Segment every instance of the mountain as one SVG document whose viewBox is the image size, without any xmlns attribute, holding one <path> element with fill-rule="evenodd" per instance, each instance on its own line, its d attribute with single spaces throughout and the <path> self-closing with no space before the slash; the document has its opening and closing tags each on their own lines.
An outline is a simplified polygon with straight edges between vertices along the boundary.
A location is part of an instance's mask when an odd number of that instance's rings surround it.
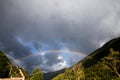
<svg viewBox="0 0 120 80">
<path fill-rule="evenodd" d="M 120 53 L 120 37 L 118 38 L 113 39 L 108 42 L 102 47 L 98 49 L 86 57 L 82 60 L 79 62 L 82 62 L 84 66 L 84 67 L 88 67 L 96 63 L 102 58 L 105 56 L 107 56 L 109 53 L 109 49 L 112 48 L 116 51 L 119 51 Z"/>
<path fill-rule="evenodd" d="M 120 65 L 119 67 L 120 61 L 120 37 L 117 38 L 113 39 L 108 42 L 102 47 L 93 52 L 79 62 L 75 65 L 70 68 L 66 69 L 65 72 L 60 74 L 56 77 L 51 80 L 120 80 Z"/>
<path fill-rule="evenodd" d="M 21 77 L 21 75 L 19 69 L 21 69 L 23 73 L 26 77 L 26 79 L 29 75 L 26 71 L 19 67 L 17 67 L 11 64 L 11 63 L 8 57 L 1 51 L 0 52 L 0 78 L 4 78 L 17 77 Z"/>
<path fill-rule="evenodd" d="M 59 74 L 64 72 L 66 70 L 64 69 L 61 70 L 52 72 L 44 73 L 44 80 L 50 80 Z"/>
</svg>

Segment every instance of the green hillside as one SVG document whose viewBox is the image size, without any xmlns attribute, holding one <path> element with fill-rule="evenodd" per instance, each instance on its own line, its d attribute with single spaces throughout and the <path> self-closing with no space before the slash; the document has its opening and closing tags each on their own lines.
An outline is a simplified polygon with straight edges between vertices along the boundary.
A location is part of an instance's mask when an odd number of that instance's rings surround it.
<svg viewBox="0 0 120 80">
<path fill-rule="evenodd" d="M 31 75 L 28 73 L 23 69 L 19 67 L 17 67 L 11 64 L 11 63 L 8 57 L 1 51 L 0 52 L 0 78 L 10 78 L 10 77 L 14 78 L 18 77 L 22 77 L 21 72 L 20 74 L 20 70 L 21 70 L 25 77 L 25 80 L 43 80 L 43 75 L 42 71 L 38 70 L 40 69 L 35 68 L 33 71 L 32 75 Z"/>
<path fill-rule="evenodd" d="M 15 66 L 11 64 L 11 63 L 8 57 L 1 51 L 0 52 L 0 78 L 4 78 L 15 77 L 21 77 L 21 75 L 19 71 L 18 67 Z M 27 77 L 30 75 L 28 73 L 21 68 L 22 71 L 25 76 Z"/>
<path fill-rule="evenodd" d="M 10 68 L 9 64 L 11 64 L 9 60 L 4 54 L 4 53 L 0 51 L 0 78 L 5 78 L 9 77 Z"/>
<path fill-rule="evenodd" d="M 82 62 L 84 66 L 84 67 L 88 67 L 95 64 L 97 62 L 102 58 L 105 56 L 107 56 L 109 53 L 109 49 L 112 48 L 116 51 L 119 51 L 120 53 L 120 37 L 115 39 L 114 39 L 108 42 L 102 47 L 98 49 L 86 57 L 82 60 L 79 62 Z"/>
<path fill-rule="evenodd" d="M 119 67 L 120 61 L 120 38 L 115 38 L 117 39 L 114 39 L 105 44 L 104 46 L 98 49 L 86 57 L 78 63 L 72 67 L 68 69 L 67 68 L 65 72 L 60 74 L 52 80 L 120 80 L 120 65 Z"/>
</svg>

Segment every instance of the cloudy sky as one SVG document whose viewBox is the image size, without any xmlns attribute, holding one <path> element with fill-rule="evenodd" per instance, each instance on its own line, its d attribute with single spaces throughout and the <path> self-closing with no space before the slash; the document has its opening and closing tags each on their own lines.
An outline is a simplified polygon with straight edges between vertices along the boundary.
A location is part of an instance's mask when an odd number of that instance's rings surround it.
<svg viewBox="0 0 120 80">
<path fill-rule="evenodd" d="M 67 67 L 69 67 L 76 63 L 87 55 L 103 45 L 103 44 L 111 39 L 119 36 L 120 34 L 120 0 L 0 0 L 0 50 L 4 51 L 14 65 L 20 66 L 30 72 L 33 68 L 38 67 L 45 72 L 54 71 Z"/>
</svg>

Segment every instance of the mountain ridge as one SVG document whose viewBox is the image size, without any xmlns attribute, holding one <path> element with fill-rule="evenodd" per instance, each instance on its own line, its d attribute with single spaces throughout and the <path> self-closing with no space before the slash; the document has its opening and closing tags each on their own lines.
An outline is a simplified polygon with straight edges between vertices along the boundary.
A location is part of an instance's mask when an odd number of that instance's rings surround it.
<svg viewBox="0 0 120 80">
<path fill-rule="evenodd" d="M 83 61 L 86 61 L 86 59 L 90 58 L 91 56 L 93 60 L 91 60 L 95 63 L 94 61 L 100 60 L 101 58 L 102 57 L 107 56 L 107 53 L 109 53 L 109 49 L 112 48 L 116 51 L 119 51 L 120 53 L 120 45 L 118 45 L 118 42 L 120 44 L 120 37 L 113 39 L 104 44 L 101 48 L 99 48 L 91 53 L 80 61 L 81 62 L 82 62 L 84 66 L 87 66 L 88 65 L 87 62 L 86 63 Z M 104 52 L 105 54 L 103 54 Z M 89 60 L 90 60 L 91 59 L 89 59 Z M 78 61 L 78 63 L 79 63 L 79 62 Z"/>
<path fill-rule="evenodd" d="M 7 56 L 1 51 L 0 52 L 0 78 L 15 78 L 19 77 L 17 78 L 25 76 L 27 78 L 29 75 L 25 70 L 19 67 L 17 67 L 13 65 L 12 64 Z M 22 76 L 21 74 L 22 72 Z"/>
<path fill-rule="evenodd" d="M 112 66 L 106 65 L 112 63 L 114 64 L 110 59 L 115 60 L 116 58 L 119 64 L 120 62 L 120 37 L 113 39 L 109 41 L 100 48 L 94 51 L 80 61 L 76 64 L 66 70 L 65 71 L 64 73 L 60 74 L 52 79 L 53 80 L 64 80 L 62 79 L 71 80 L 112 80 L 110 79 L 114 80 L 118 80 L 120 79 L 116 74 L 114 69 L 113 71 L 111 67 Z M 115 71 L 119 72 L 117 73 L 120 74 L 120 68 L 119 66 L 115 66 L 117 67 L 117 70 Z M 113 57 L 112 55 L 114 52 L 115 56 Z M 110 60 L 108 63 L 107 60 Z M 115 64 L 118 65 L 116 62 Z M 117 54 L 118 56 L 115 55 Z M 77 66 L 77 70 L 76 68 Z M 106 63 L 107 61 L 107 64 Z M 77 75 L 79 76 L 76 76 Z"/>
</svg>

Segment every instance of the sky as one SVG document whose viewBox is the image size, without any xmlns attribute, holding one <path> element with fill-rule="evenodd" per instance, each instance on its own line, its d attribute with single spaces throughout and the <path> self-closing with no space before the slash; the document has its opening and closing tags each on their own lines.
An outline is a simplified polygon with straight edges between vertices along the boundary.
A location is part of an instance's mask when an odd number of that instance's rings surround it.
<svg viewBox="0 0 120 80">
<path fill-rule="evenodd" d="M 0 0 L 0 50 L 1 50 L 6 53 L 6 54 L 14 65 L 23 67 L 23 68 L 29 72 L 31 72 L 33 68 L 37 67 L 41 69 L 42 71 L 47 72 L 59 70 L 64 68 L 69 67 L 75 64 L 83 58 L 94 51 L 102 46 L 108 41 L 114 38 L 119 37 L 120 33 L 120 0 Z"/>
</svg>

